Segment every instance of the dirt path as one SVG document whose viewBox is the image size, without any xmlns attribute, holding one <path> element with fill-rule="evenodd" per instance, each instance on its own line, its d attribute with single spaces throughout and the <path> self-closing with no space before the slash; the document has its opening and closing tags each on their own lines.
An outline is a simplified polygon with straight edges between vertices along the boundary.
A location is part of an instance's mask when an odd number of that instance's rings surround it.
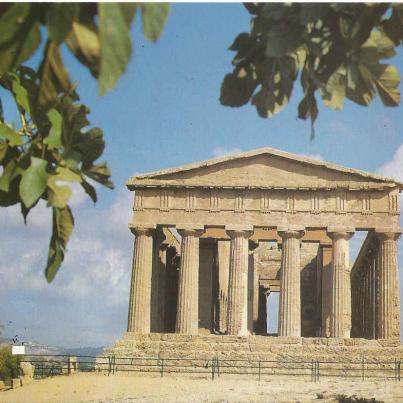
<svg viewBox="0 0 403 403">
<path fill-rule="evenodd" d="M 4 392 L 0 392 L 0 402 L 56 403 L 61 402 L 132 402 L 136 401 L 147 402 L 279 402 L 336 402 L 335 395 L 342 395 L 364 397 L 368 399 L 374 398 L 381 401 L 393 403 L 403 402 L 403 382 L 387 381 L 364 381 L 324 380 L 314 384 L 308 380 L 284 378 L 270 378 L 259 382 L 250 378 L 221 377 L 213 382 L 209 379 L 186 378 L 169 375 L 163 378 L 148 376 L 122 375 L 76 374 L 69 376 L 62 376 L 36 381 L 19 389 Z"/>
</svg>

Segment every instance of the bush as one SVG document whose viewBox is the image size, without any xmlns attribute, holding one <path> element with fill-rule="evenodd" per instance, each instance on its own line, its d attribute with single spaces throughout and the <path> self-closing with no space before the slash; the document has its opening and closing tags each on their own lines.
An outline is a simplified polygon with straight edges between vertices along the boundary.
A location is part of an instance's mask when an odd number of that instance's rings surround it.
<svg viewBox="0 0 403 403">
<path fill-rule="evenodd" d="M 20 362 L 19 356 L 13 356 L 11 352 L 11 347 L 4 347 L 0 349 L 0 380 L 5 381 L 14 378 L 18 377 L 19 373 L 19 360 Z"/>
</svg>

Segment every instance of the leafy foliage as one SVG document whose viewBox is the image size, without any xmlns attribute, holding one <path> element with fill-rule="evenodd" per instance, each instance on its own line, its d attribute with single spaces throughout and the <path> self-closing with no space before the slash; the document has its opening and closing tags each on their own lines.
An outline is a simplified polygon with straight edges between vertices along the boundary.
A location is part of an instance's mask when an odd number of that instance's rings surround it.
<svg viewBox="0 0 403 403">
<path fill-rule="evenodd" d="M 403 42 L 403 8 L 402 4 L 374 3 L 369 4 L 359 3 L 350 4 L 330 3 L 325 4 L 293 3 L 248 3 L 244 5 L 252 16 L 251 32 L 239 34 L 229 49 L 236 52 L 233 61 L 233 72 L 225 76 L 221 88 L 220 102 L 225 106 L 238 107 L 244 105 L 250 101 L 256 108 L 259 115 L 266 118 L 275 115 L 289 102 L 295 82 L 299 78 L 304 94 L 298 108 L 298 116 L 303 119 L 310 118 L 312 125 L 311 138 L 314 134 L 313 125 L 318 115 L 317 93 L 327 107 L 334 109 L 342 109 L 345 98 L 364 106 L 370 105 L 377 93 L 385 106 L 397 106 L 400 102 L 400 75 L 395 66 L 380 61 L 395 56 L 395 47 Z"/>
<path fill-rule="evenodd" d="M 141 10 L 144 35 L 152 41 L 158 40 L 170 9 L 166 4 L 102 3 L 36 3 L 2 3 L 0 7 L 0 85 L 7 96 L 13 99 L 20 118 L 19 128 L 7 122 L 0 104 L 0 206 L 5 207 L 19 203 L 25 221 L 30 211 L 43 199 L 52 210 L 52 233 L 45 273 L 48 282 L 53 280 L 64 258 L 68 241 L 74 227 L 74 218 L 68 203 L 72 193 L 72 184 L 79 184 L 93 201 L 98 201 L 93 181 L 112 189 L 111 172 L 105 162 L 97 162 L 105 148 L 102 129 L 91 128 L 87 116 L 90 110 L 79 102 L 79 96 L 64 65 L 59 47 L 64 43 L 81 64 L 98 80 L 98 88 L 101 95 L 114 88 L 120 77 L 125 71 L 132 52 L 130 28 L 137 10 Z M 38 50 L 42 36 L 46 36 L 41 62 L 35 70 L 24 65 Z"/>
<path fill-rule="evenodd" d="M 13 356 L 11 352 L 11 347 L 7 346 L 0 349 L 0 380 L 5 381 L 18 377 L 19 373 L 19 364 L 20 360 L 19 356 Z"/>
</svg>

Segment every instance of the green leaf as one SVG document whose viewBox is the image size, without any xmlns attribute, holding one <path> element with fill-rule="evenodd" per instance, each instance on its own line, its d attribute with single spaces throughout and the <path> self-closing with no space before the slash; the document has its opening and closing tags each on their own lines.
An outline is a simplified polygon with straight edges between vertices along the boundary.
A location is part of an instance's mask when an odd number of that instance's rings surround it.
<svg viewBox="0 0 403 403">
<path fill-rule="evenodd" d="M 20 200 L 19 195 L 19 191 L 18 180 L 15 180 L 10 183 L 8 191 L 2 191 L 0 187 L 0 206 L 5 207 L 17 204 Z M 2 177 L 0 177 L 0 182 L 2 181 Z"/>
<path fill-rule="evenodd" d="M 62 185 L 57 186 L 53 186 L 49 185 L 50 190 L 49 193 L 48 201 L 47 206 L 51 206 L 59 208 L 65 208 L 71 196 L 72 192 L 72 190 L 70 186 L 60 186 Z"/>
<path fill-rule="evenodd" d="M 83 163 L 86 165 L 90 164 L 101 156 L 103 151 L 105 147 L 105 143 L 103 139 L 103 133 L 101 129 L 97 128 L 92 128 L 87 132 L 82 135 L 82 140 L 74 145 L 74 150 L 79 152 L 83 157 Z"/>
<path fill-rule="evenodd" d="M 51 39 L 58 45 L 63 42 L 66 37 L 71 29 L 72 23 L 76 13 L 78 4 L 74 3 L 48 3 L 46 9 L 46 24 L 48 28 L 48 32 Z"/>
<path fill-rule="evenodd" d="M 120 3 L 120 6 L 125 17 L 127 24 L 130 26 L 136 14 L 137 10 L 137 4 L 135 3 L 123 2 L 125 3 Z"/>
<path fill-rule="evenodd" d="M 19 80 L 18 76 L 15 76 L 12 82 L 12 89 L 15 96 L 17 102 L 20 107 L 30 115 L 31 115 L 31 110 L 30 106 L 28 93 L 26 89 L 22 86 Z"/>
<path fill-rule="evenodd" d="M 0 122 L 0 136 L 1 136 L 9 141 L 12 146 L 16 146 L 24 144 L 25 142 L 24 138 L 17 132 L 11 127 L 4 123 Z"/>
<path fill-rule="evenodd" d="M 144 36 L 148 39 L 152 41 L 156 41 L 159 37 L 163 29 L 167 19 L 169 12 L 170 8 L 168 3 L 141 3 L 142 17 L 143 30 Z"/>
<path fill-rule="evenodd" d="M 39 103 L 43 108 L 48 109 L 57 101 L 58 94 L 62 92 L 68 92 L 72 90 L 72 88 L 67 71 L 65 69 L 63 64 L 58 46 L 52 42 L 48 42 L 45 52 L 45 55 L 38 72 L 40 79 L 39 94 L 38 99 Z"/>
<path fill-rule="evenodd" d="M 318 115 L 318 109 L 313 89 L 308 90 L 298 107 L 299 116 L 298 117 L 305 120 L 305 119 L 310 118 L 311 122 L 311 141 L 313 140 L 315 135 L 314 126 L 315 121 Z"/>
<path fill-rule="evenodd" d="M 297 25 L 292 26 L 281 26 L 277 28 L 273 28 L 267 33 L 266 38 L 266 44 L 265 55 L 269 57 L 281 57 L 293 52 L 302 45 L 303 33 L 303 29 Z"/>
<path fill-rule="evenodd" d="M 54 207 L 62 208 L 66 207 L 67 203 L 71 196 L 72 190 L 70 185 L 65 185 L 66 182 L 81 182 L 81 176 L 75 173 L 68 168 L 58 167 L 55 175 L 49 175 L 47 185 L 51 192 L 50 193 L 48 201 L 48 206 L 52 205 Z"/>
<path fill-rule="evenodd" d="M 229 50 L 236 51 L 246 51 L 255 44 L 255 39 L 248 33 L 240 33 L 236 38 L 233 43 L 229 48 Z"/>
<path fill-rule="evenodd" d="M 44 139 L 44 143 L 50 146 L 50 148 L 58 148 L 62 147 L 61 135 L 62 133 L 62 116 L 58 113 L 56 109 L 51 109 L 47 114 L 51 124 L 51 128 L 48 136 Z"/>
<path fill-rule="evenodd" d="M 402 43 L 403 37 L 403 14 L 402 10 L 397 9 L 394 7 L 390 18 L 382 21 L 381 25 L 383 30 L 394 43 L 396 46 Z"/>
<path fill-rule="evenodd" d="M 220 101 L 222 105 L 228 106 L 237 107 L 241 106 L 247 103 L 252 95 L 258 84 L 258 82 L 253 78 L 252 74 L 248 74 L 245 69 L 241 69 L 240 72 L 226 75 L 222 84 L 221 89 Z"/>
<path fill-rule="evenodd" d="M 373 67 L 371 71 L 376 78 L 375 83 L 379 95 L 382 101 L 385 106 L 398 106 L 400 103 L 400 92 L 399 88 L 400 80 L 400 74 L 398 69 L 394 65 L 379 64 L 379 66 Z"/>
<path fill-rule="evenodd" d="M 20 3 L 12 6 L 4 13 L 0 16 L 0 73 L 3 74 L 18 67 L 22 63 L 31 57 L 38 47 L 41 39 L 39 28 L 39 23 L 32 18 L 32 15 L 29 14 L 31 5 L 27 3 Z"/>
<path fill-rule="evenodd" d="M 22 178 L 20 184 L 20 195 L 23 202 L 26 207 L 29 208 L 35 203 L 36 203 L 46 189 L 47 183 L 48 174 L 46 170 L 48 162 L 42 159 L 34 157 L 31 157 L 31 163 L 27 170 L 23 172 Z"/>
<path fill-rule="evenodd" d="M 0 161 L 1 163 L 5 156 L 6 156 L 8 147 L 7 142 L 0 139 Z"/>
<path fill-rule="evenodd" d="M 67 168 L 74 170 L 78 170 L 79 169 L 79 165 L 82 159 L 82 155 L 79 153 L 73 150 L 69 150 L 69 151 L 63 154 L 63 159 L 65 164 Z"/>
<path fill-rule="evenodd" d="M 90 197 L 93 201 L 95 204 L 97 201 L 97 194 L 95 188 L 89 183 L 84 179 L 83 178 L 81 184 L 85 191 Z"/>
<path fill-rule="evenodd" d="M 0 177 L 0 190 L 4 192 L 9 192 L 10 186 L 12 182 L 17 176 L 21 174 L 21 171 L 16 162 L 13 158 L 5 165 L 2 175 Z"/>
<path fill-rule="evenodd" d="M 101 51 L 101 57 L 99 81 L 99 91 L 100 95 L 104 95 L 106 91 L 114 88 L 119 78 L 125 71 L 131 55 L 132 48 L 130 34 L 130 28 L 126 20 L 123 10 L 118 3 L 98 3 L 99 15 L 99 24 Z"/>
<path fill-rule="evenodd" d="M 59 208 L 53 207 L 53 223 L 52 236 L 50 241 L 47 264 L 45 270 L 45 275 L 48 282 L 52 282 L 60 267 L 64 259 L 64 255 L 68 241 L 74 227 L 74 219 L 70 209 L 67 205 L 65 208 Z"/>
<path fill-rule="evenodd" d="M 258 75 L 262 80 L 262 89 L 252 97 L 252 104 L 256 106 L 259 116 L 266 118 L 270 118 L 284 108 L 288 103 L 291 96 L 295 79 L 296 79 L 300 62 L 297 53 L 294 53 L 290 56 L 286 56 L 278 59 L 274 62 L 265 64 L 258 67 Z"/>
<path fill-rule="evenodd" d="M 91 73 L 94 77 L 98 78 L 100 69 L 100 42 L 96 25 L 90 21 L 86 24 L 74 21 L 72 26 L 72 30 L 66 38 L 66 42 L 69 48 L 78 60 L 83 64 L 88 67 Z"/>
<path fill-rule="evenodd" d="M 30 3 L 17 3 L 9 7 L 6 11 L 1 14 L 0 19 L 0 44 L 4 44 L 10 42 L 18 33 L 26 22 L 31 8 Z"/>
<path fill-rule="evenodd" d="M 346 95 L 346 70 L 344 66 L 340 66 L 330 77 L 325 86 L 325 91 L 321 90 L 320 92 L 324 103 L 329 108 L 338 110 L 343 107 L 344 99 Z"/>
<path fill-rule="evenodd" d="M 83 173 L 94 180 L 111 189 L 115 188 L 114 187 L 114 184 L 110 180 L 111 173 L 106 163 L 104 161 L 103 163 L 96 165 L 94 165 L 87 169 L 83 170 Z"/>
<path fill-rule="evenodd" d="M 74 219 L 69 206 L 65 208 L 61 209 L 56 209 L 57 236 L 59 238 L 61 245 L 65 248 L 68 242 L 72 232 L 74 225 Z"/>
</svg>

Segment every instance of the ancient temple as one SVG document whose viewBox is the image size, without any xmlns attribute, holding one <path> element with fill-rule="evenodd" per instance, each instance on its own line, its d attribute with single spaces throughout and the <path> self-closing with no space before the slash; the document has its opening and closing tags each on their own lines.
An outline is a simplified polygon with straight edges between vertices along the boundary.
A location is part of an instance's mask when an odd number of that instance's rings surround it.
<svg viewBox="0 0 403 403">
<path fill-rule="evenodd" d="M 357 338 L 398 340 L 400 336 L 400 321 L 397 253 L 396 243 L 401 233 L 399 222 L 399 193 L 403 188 L 403 184 L 388 178 L 269 148 L 257 150 L 136 176 L 127 181 L 127 187 L 134 192 L 133 219 L 129 226 L 135 237 L 127 332 L 135 334 L 157 333 L 250 335 L 266 333 L 266 297 L 271 293 L 279 293 L 278 335 L 300 337 Z M 349 260 L 349 241 L 356 231 L 368 231 L 367 236 L 353 265 Z"/>
</svg>

